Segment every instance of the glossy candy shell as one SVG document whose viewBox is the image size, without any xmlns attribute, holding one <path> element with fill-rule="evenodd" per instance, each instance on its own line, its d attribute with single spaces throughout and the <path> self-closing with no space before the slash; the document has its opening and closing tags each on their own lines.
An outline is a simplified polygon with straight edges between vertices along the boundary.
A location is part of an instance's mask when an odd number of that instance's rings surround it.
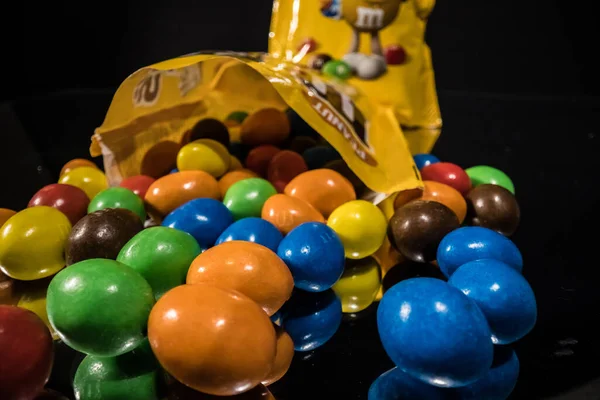
<svg viewBox="0 0 600 400">
<path fill-rule="evenodd" d="M 276 252 L 279 244 L 284 237 L 281 233 L 273 224 L 263 219 L 254 217 L 250 217 L 239 220 L 232 224 L 220 235 L 215 244 L 218 245 L 225 242 L 232 241 L 244 241 L 256 243 L 266 247 L 272 251 Z"/>
<path fill-rule="evenodd" d="M 53 207 L 60 211 L 67 216 L 72 225 L 76 223 L 87 214 L 87 210 L 90 200 L 84 191 L 74 186 L 63 184 L 50 184 L 39 190 L 31 199 L 28 204 L 28 207 L 41 206 L 46 206 Z M 2 225 L 2 221 L 0 221 L 0 226 Z"/>
<path fill-rule="evenodd" d="M 96 194 L 105 189 L 108 188 L 108 182 L 104 173 L 96 167 L 80 167 L 71 170 L 63 174 L 59 179 L 59 183 L 73 185 L 83 190 L 90 199 L 94 198 Z"/>
<path fill-rule="evenodd" d="M 324 217 L 313 207 L 310 204 L 303 200 L 282 194 L 276 194 L 268 199 L 264 204 L 261 214 L 263 219 L 270 222 L 275 226 L 285 235 L 298 226 L 307 222 L 316 222 L 325 223 Z"/>
<path fill-rule="evenodd" d="M 266 180 L 259 178 L 250 178 L 238 182 L 231 186 L 224 197 L 223 202 L 232 214 L 235 221 L 247 217 L 260 217 L 263 206 L 267 200 L 269 198 L 277 193 L 276 189 Z"/>
<path fill-rule="evenodd" d="M 130 190 L 122 187 L 113 187 L 104 190 L 97 194 L 91 201 L 88 207 L 88 213 L 92 213 L 99 210 L 110 208 L 120 208 L 127 209 L 135 213 L 142 221 L 146 221 L 146 213 L 143 200 L 140 197 Z"/>
</svg>

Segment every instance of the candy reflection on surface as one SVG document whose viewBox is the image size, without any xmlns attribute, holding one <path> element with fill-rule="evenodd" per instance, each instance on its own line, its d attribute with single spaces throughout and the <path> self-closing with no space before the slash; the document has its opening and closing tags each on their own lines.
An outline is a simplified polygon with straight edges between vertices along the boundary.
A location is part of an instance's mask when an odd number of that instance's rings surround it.
<svg viewBox="0 0 600 400">
<path fill-rule="evenodd" d="M 162 398 L 159 392 L 161 375 L 158 364 L 146 339 L 138 347 L 131 351 L 122 355 L 114 357 L 106 357 L 86 356 L 79 366 L 75 375 L 73 384 L 76 400 L 158 400 Z"/>
<path fill-rule="evenodd" d="M 341 303 L 333 290 L 330 289 L 325 291 L 317 293 L 306 292 L 301 290 L 295 290 L 291 298 L 284 306 L 282 310 L 282 327 L 291 337 L 296 351 L 305 352 L 317 349 L 323 345 L 332 338 L 337 331 L 342 321 L 342 308 Z"/>
<path fill-rule="evenodd" d="M 142 221 L 146 221 L 146 213 L 143 200 L 140 197 L 130 190 L 122 187 L 112 187 L 99 192 L 90 202 L 88 209 L 88 213 L 92 213 L 99 210 L 110 208 L 118 208 L 127 209 L 137 214 Z"/>
<path fill-rule="evenodd" d="M 249 178 L 238 182 L 232 185 L 228 190 L 223 200 L 223 204 L 227 207 L 232 214 L 235 220 L 248 217 L 260 217 L 263 206 L 267 199 L 276 194 L 276 189 L 266 180 L 259 178 Z"/>
<path fill-rule="evenodd" d="M 220 202 L 216 200 L 208 198 L 201 198 L 192 200 L 182 205 L 166 216 L 162 223 L 163 226 L 180 230 L 188 233 L 193 236 L 201 247 L 205 249 L 214 245 L 216 240 L 221 234 L 233 221 L 233 217 L 227 208 Z"/>
<path fill-rule="evenodd" d="M 292 275 L 286 265 L 274 252 L 263 246 L 255 243 L 242 241 L 230 241 L 218 245 L 200 254 L 192 263 L 188 272 L 186 282 L 190 284 L 202 283 L 228 290 L 237 291 L 247 296 L 258 304 L 269 315 L 274 314 L 290 297 L 294 284 Z"/>
<path fill-rule="evenodd" d="M 66 216 L 55 208 L 44 206 L 38 206 L 25 209 L 19 212 L 6 221 L 0 230 L 0 271 L 12 278 L 22 280 L 32 280 L 44 278 L 54 274 L 65 266 L 64 248 L 71 228 L 71 224 Z"/>
<path fill-rule="evenodd" d="M 49 321 L 65 343 L 82 353 L 105 357 L 116 356 L 127 352 L 138 346 L 145 337 L 148 316 L 154 303 L 152 288 L 142 276 L 129 267 L 114 260 L 92 259 L 72 265 L 57 274 L 50 283 L 47 296 L 47 308 Z"/>
<path fill-rule="evenodd" d="M 31 199 L 28 204 L 28 207 L 41 206 L 49 206 L 57 209 L 66 215 L 72 225 L 78 222 L 81 218 L 87 214 L 87 210 L 90 200 L 85 192 L 79 188 L 71 185 L 61 184 L 50 184 L 39 190 Z M 1 216 L 0 217 L 0 226 L 2 225 Z"/>
<path fill-rule="evenodd" d="M 116 259 L 121 249 L 129 240 L 143 229 L 143 224 L 138 215 L 129 210 L 118 208 L 116 209 L 104 209 L 89 214 L 80 220 L 72 229 L 65 246 L 66 265 L 70 265 L 84 260 L 97 258 L 110 259 Z"/>
<path fill-rule="evenodd" d="M 253 242 L 259 244 L 268 248 L 274 252 L 276 252 L 279 244 L 283 238 L 282 233 L 270 222 L 260 218 L 251 217 L 239 220 L 232 224 L 220 235 L 215 244 L 217 245 L 226 242 L 235 240 Z"/>
<path fill-rule="evenodd" d="M 262 380 L 262 385 L 269 386 L 283 377 L 289 369 L 293 359 L 295 350 L 294 349 L 294 344 L 289 334 L 282 328 L 274 323 L 274 328 L 276 333 L 277 347 L 273 368 L 266 378 Z"/>
<path fill-rule="evenodd" d="M 335 209 L 328 218 L 327 225 L 336 232 L 343 244 L 346 258 L 355 259 L 361 259 L 369 256 L 375 253 L 381 246 L 386 235 L 387 222 L 383 213 L 378 207 L 369 202 L 362 200 L 354 200 L 346 203 Z"/>
<path fill-rule="evenodd" d="M 343 273 L 345 260 L 343 244 L 335 232 L 325 224 L 314 222 L 309 222 L 298 226 L 285 236 L 278 248 L 277 255 L 286 263 L 294 278 L 294 283 L 297 288 L 313 292 L 319 292 L 331 288 L 339 279 Z"/>
<path fill-rule="evenodd" d="M 457 268 L 468 262 L 480 259 L 492 259 L 504 262 L 517 270 L 521 273 L 523 266 L 523 259 L 519 250 L 511 240 L 496 232 L 486 228 L 478 227 L 462 227 L 446 235 L 440 243 L 437 253 L 437 261 L 442 272 L 449 278 Z"/>
<path fill-rule="evenodd" d="M 89 199 L 92 199 L 97 194 L 108 187 L 108 182 L 104 173 L 96 167 L 80 167 L 71 170 L 63 174 L 60 178 L 58 183 L 71 185 L 80 188 L 85 192 Z"/>
<path fill-rule="evenodd" d="M 276 336 L 272 323 L 266 313 L 252 300 L 239 292 L 229 291 L 205 284 L 182 285 L 166 293 L 156 304 L 152 310 L 148 323 L 148 336 L 153 351 L 163 368 L 177 380 L 196 390 L 210 394 L 222 396 L 238 394 L 249 390 L 257 385 L 272 371 L 276 353 Z"/>
<path fill-rule="evenodd" d="M 145 196 L 149 188 L 155 181 L 155 179 L 149 176 L 143 175 L 138 175 L 123 179 L 119 185 L 121 187 L 129 189 L 141 198 L 144 199 Z"/>
<path fill-rule="evenodd" d="M 462 194 L 466 194 L 471 189 L 472 185 L 470 178 L 464 170 L 455 164 L 444 162 L 437 162 L 439 163 L 434 163 L 422 168 L 420 172 L 423 180 L 436 181 L 452 187 Z"/>
<path fill-rule="evenodd" d="M 220 192 L 217 182 L 214 177 L 203 171 L 181 171 L 164 176 L 153 183 L 146 193 L 145 200 L 148 207 L 148 212 L 156 221 L 161 221 L 163 217 L 175 209 L 191 200 L 198 198 L 205 198 L 220 199 Z"/>
<path fill-rule="evenodd" d="M 398 283 L 385 293 L 379 305 L 377 317 L 378 330 L 383 345 L 388 355 L 400 369 L 412 376 L 430 384 L 441 387 L 456 387 L 471 383 L 482 377 L 492 365 L 493 349 L 491 333 L 484 315 L 474 302 L 457 289 L 440 280 L 429 278 L 415 278 Z"/>
<path fill-rule="evenodd" d="M 354 313 L 362 311 L 371 305 L 374 301 L 381 286 L 381 276 L 380 267 L 374 257 L 368 257 L 360 260 L 346 260 L 345 270 L 339 281 L 333 286 L 333 290 L 340 299 L 342 304 L 342 311 L 345 313 Z"/>
<path fill-rule="evenodd" d="M 276 194 L 268 199 L 264 204 L 261 213 L 262 219 L 270 222 L 279 229 L 280 232 L 285 235 L 298 226 L 307 222 L 316 222 L 325 223 L 324 217 L 313 207 L 310 204 L 303 200 L 282 194 Z"/>
<path fill-rule="evenodd" d="M 470 178 L 474 187 L 484 184 L 489 184 L 498 185 L 505 188 L 514 195 L 515 193 L 515 187 L 510 177 L 503 172 L 490 166 L 480 165 L 481 166 L 476 166 L 466 169 L 465 171 Z"/>
<path fill-rule="evenodd" d="M 7 400 L 17 400 L 33 398 L 36 394 L 42 390 L 50 375 L 53 361 L 53 350 L 52 337 L 42 320 L 32 312 L 19 307 L 4 305 L 0 305 L 0 348 L 2 352 L 0 366 L 0 395 Z"/>
<path fill-rule="evenodd" d="M 410 203 L 396 210 L 389 223 L 388 236 L 390 243 L 405 257 L 410 260 L 420 262 L 427 262 L 435 260 L 439 243 L 446 235 L 460 226 L 456 214 L 443 204 L 433 201 L 426 201 L 418 200 Z"/>
<path fill-rule="evenodd" d="M 448 392 L 444 389 L 430 385 L 407 374 L 397 367 L 395 367 L 379 376 L 371 385 L 368 392 L 368 400 L 451 400 Z"/>
<path fill-rule="evenodd" d="M 505 400 L 509 397 L 516 385 L 519 374 L 520 364 L 516 354 L 512 349 L 496 346 L 494 354 L 494 360 L 491 369 L 481 378 L 472 384 L 459 388 L 454 389 L 455 399 L 462 400 L 478 400 L 482 399 L 489 400 Z"/>
<path fill-rule="evenodd" d="M 141 231 L 125 244 L 117 256 L 117 260 L 135 270 L 143 276 L 151 286 L 156 299 L 160 298 L 165 292 L 179 285 L 184 284 L 190 264 L 201 253 L 201 249 L 194 237 L 187 233 L 179 230 L 163 227 L 153 227 Z"/>
<path fill-rule="evenodd" d="M 286 187 L 284 193 L 289 196 L 301 199 L 309 203 L 316 209 L 326 218 L 339 206 L 349 201 L 356 200 L 356 194 L 350 182 L 336 171 L 325 169 L 315 169 L 317 170 L 308 171 L 299 175 L 290 182 Z"/>
<path fill-rule="evenodd" d="M 471 225 L 480 226 L 494 230 L 506 236 L 510 236 L 516 231 L 520 221 L 520 208 L 514 195 L 510 192 L 501 186 L 490 184 L 482 184 L 471 189 L 465 196 L 468 206 L 468 218 L 467 222 Z"/>
<path fill-rule="evenodd" d="M 486 317 L 492 334 L 492 341 L 496 344 L 510 344 L 520 339 L 532 330 L 537 318 L 537 308 L 535 296 L 529 284 L 521 274 L 511 267 L 499 261 L 489 259 L 473 261 L 464 264 L 453 273 L 448 282 L 451 285 L 461 290 L 468 297 L 475 301 Z"/>
</svg>

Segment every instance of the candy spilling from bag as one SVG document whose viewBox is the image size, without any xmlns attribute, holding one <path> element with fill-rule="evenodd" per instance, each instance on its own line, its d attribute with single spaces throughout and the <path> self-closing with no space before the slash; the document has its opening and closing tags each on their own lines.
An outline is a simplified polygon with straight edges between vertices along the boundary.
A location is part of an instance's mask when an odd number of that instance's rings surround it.
<svg viewBox="0 0 600 400">
<path fill-rule="evenodd" d="M 418 1 L 333 1 L 276 1 L 268 53 L 194 54 L 160 63 L 134 73 L 118 89 L 104 121 L 92 138 L 91 154 L 103 156 L 104 171 L 86 159 L 72 160 L 63 167 L 58 183 L 41 188 L 23 211 L 0 209 L 0 302 L 0 347 L 3 352 L 0 377 L 0 397 L 10 399 L 40 397 L 52 369 L 53 339 L 85 355 L 72 380 L 76 399 L 174 399 L 230 396 L 248 399 L 274 398 L 268 387 L 286 375 L 295 352 L 317 351 L 330 341 L 345 318 L 355 319 L 376 309 L 380 341 L 396 368 L 382 374 L 371 386 L 368 399 L 425 398 L 507 398 L 518 378 L 519 361 L 509 346 L 531 331 L 536 319 L 536 298 L 521 273 L 524 260 L 509 236 L 516 231 L 521 216 L 510 177 L 488 165 L 465 169 L 428 154 L 441 129 L 428 50 L 422 36 L 432 2 Z M 23 351 L 32 363 L 23 364 Z M 44 396 L 62 397 L 46 390 Z"/>
</svg>

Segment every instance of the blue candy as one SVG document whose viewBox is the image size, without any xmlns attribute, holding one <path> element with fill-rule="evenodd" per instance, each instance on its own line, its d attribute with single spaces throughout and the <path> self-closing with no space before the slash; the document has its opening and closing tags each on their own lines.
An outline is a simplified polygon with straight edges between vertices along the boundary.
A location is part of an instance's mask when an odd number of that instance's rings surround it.
<svg viewBox="0 0 600 400">
<path fill-rule="evenodd" d="M 497 347 L 495 351 L 493 365 L 486 375 L 477 381 L 469 385 L 452 390 L 456 393 L 457 400 L 504 400 L 508 398 L 515 387 L 519 373 L 520 366 L 519 361 L 514 351 L 508 348 Z"/>
<path fill-rule="evenodd" d="M 233 223 L 233 217 L 230 212 L 224 204 L 216 200 L 208 198 L 198 198 L 190 201 L 175 209 L 163 220 L 162 226 L 174 228 L 191 234 L 197 241 L 201 247 L 206 248 L 212 247 L 217 239 L 226 228 Z"/>
<path fill-rule="evenodd" d="M 231 225 L 220 235 L 216 241 L 216 245 L 229 241 L 238 240 L 252 242 L 265 246 L 276 253 L 279 244 L 284 237 L 275 226 L 269 222 L 260 218 L 254 217 L 249 217 L 238 220 Z"/>
<path fill-rule="evenodd" d="M 457 387 L 471 383 L 482 377 L 491 367 L 493 356 L 493 344 L 491 340 L 491 333 L 484 315 L 474 302 L 457 289 L 440 280 L 432 278 L 414 278 L 398 283 L 385 293 L 379 305 L 377 316 L 378 331 L 385 350 L 394 363 L 405 372 L 414 377 L 432 385 L 442 387 Z"/>
<path fill-rule="evenodd" d="M 440 161 L 437 157 L 431 154 L 427 154 L 423 153 L 421 154 L 417 154 L 413 156 L 413 158 L 417 168 L 420 170 L 425 167 L 432 164 L 437 163 L 441 162 Z"/>
<path fill-rule="evenodd" d="M 372 384 L 368 392 L 368 400 L 402 400 L 406 399 L 415 400 L 450 400 L 448 390 L 433 386 L 414 378 L 396 367 L 380 375 Z"/>
<path fill-rule="evenodd" d="M 324 165 L 331 161 L 340 159 L 341 157 L 337 151 L 333 147 L 326 145 L 321 145 L 319 146 L 311 147 L 303 152 L 302 156 L 306 163 L 309 170 L 319 169 L 324 167 Z"/>
<path fill-rule="evenodd" d="M 281 325 L 293 340 L 295 350 L 304 352 L 313 350 L 321 346 L 331 339 L 338 330 L 342 320 L 342 306 L 340 300 L 331 289 L 323 292 L 315 293 L 306 292 L 299 290 L 295 290 L 291 298 L 284 305 L 281 311 Z"/>
<path fill-rule="evenodd" d="M 496 344 L 510 344 L 520 339 L 532 330 L 535 324 L 537 316 L 537 309 L 535 296 L 530 286 L 523 276 L 508 265 L 499 261 L 487 259 L 467 263 L 458 268 L 450 278 L 448 283 L 462 291 L 470 298 L 476 302 L 486 317 L 492 333 L 492 341 Z"/>
<path fill-rule="evenodd" d="M 445 236 L 438 246 L 437 255 L 437 262 L 441 270 L 446 277 L 450 277 L 460 266 L 468 262 L 480 259 L 492 259 L 504 262 L 512 267 L 519 272 L 522 272 L 523 262 L 522 255 L 516 246 L 511 240 L 500 234 L 490 229 L 479 227 L 462 227 L 451 232 Z"/>
<path fill-rule="evenodd" d="M 173 174 L 179 172 L 178 168 L 176 168 L 172 169 L 169 173 L 169 174 Z"/>
<path fill-rule="evenodd" d="M 316 222 L 307 222 L 296 227 L 285 236 L 279 245 L 277 252 L 278 256 L 286 263 L 292 273 L 296 287 L 307 291 L 318 292 L 331 288 L 340 278 L 344 270 L 345 262 L 345 253 L 343 245 L 336 233 L 325 224 Z"/>
</svg>

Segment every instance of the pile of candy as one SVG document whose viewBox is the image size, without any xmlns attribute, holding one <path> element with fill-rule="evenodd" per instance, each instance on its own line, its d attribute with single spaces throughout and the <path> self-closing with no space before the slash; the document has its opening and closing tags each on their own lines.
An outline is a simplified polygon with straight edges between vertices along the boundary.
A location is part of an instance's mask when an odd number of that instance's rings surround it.
<svg viewBox="0 0 600 400">
<path fill-rule="evenodd" d="M 105 174 L 91 161 L 76 159 L 64 165 L 58 183 L 43 187 L 21 212 L 0 209 L 0 305 L 0 327 L 0 344 L 5 362 L 0 363 L 0 399 L 30 399 L 41 394 L 51 372 L 53 338 L 86 355 L 72 378 L 76 399 L 179 399 L 242 395 L 246 398 L 273 398 L 267 387 L 285 375 L 296 351 L 312 351 L 331 339 L 342 322 L 342 313 L 355 314 L 369 307 L 379 296 L 378 324 L 382 343 L 397 367 L 378 378 L 368 395 L 373 399 L 422 398 L 409 393 L 437 393 L 438 387 L 462 387 L 463 398 L 493 386 L 515 384 L 517 356 L 500 357 L 502 346 L 523 337 L 535 324 L 535 298 L 521 274 L 522 260 L 518 250 L 506 236 L 514 232 L 520 219 L 511 180 L 493 167 L 476 167 L 465 171 L 430 155 L 414 156 L 426 188 L 398 193 L 390 221 L 383 209 L 361 198 L 368 190 L 336 152 L 293 112 L 266 109 L 250 114 L 235 112 L 224 121 L 206 120 L 186 134 L 169 170 L 154 176 L 139 175 L 123 179 L 118 187 L 109 187 Z M 386 277 L 402 282 L 386 287 Z M 24 356 L 33 361 L 25 366 L 21 361 Z M 492 357 L 504 360 L 492 367 Z"/>
</svg>

